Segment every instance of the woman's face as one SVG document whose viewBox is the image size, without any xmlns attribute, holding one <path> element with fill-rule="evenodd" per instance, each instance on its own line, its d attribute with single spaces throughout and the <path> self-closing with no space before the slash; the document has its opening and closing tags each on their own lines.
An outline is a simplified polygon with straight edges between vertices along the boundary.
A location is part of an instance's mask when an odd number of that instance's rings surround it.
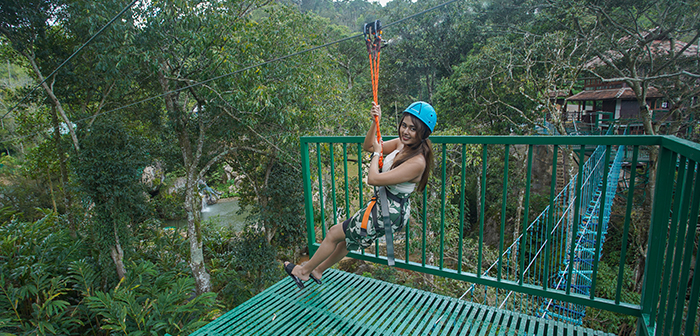
<svg viewBox="0 0 700 336">
<path fill-rule="evenodd" d="M 406 115 L 402 120 L 399 126 L 399 133 L 400 141 L 405 145 L 412 145 L 417 143 L 421 141 L 421 140 L 418 134 L 418 126 L 414 122 L 410 115 Z"/>
</svg>

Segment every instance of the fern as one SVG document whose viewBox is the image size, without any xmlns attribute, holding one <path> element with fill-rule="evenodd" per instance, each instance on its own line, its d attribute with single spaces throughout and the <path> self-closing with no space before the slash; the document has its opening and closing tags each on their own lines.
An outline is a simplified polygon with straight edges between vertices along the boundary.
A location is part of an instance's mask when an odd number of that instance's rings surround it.
<svg viewBox="0 0 700 336">
<path fill-rule="evenodd" d="M 79 292 L 85 297 L 91 296 L 94 292 L 94 288 L 97 283 L 97 275 L 93 267 L 89 264 L 85 258 L 74 261 L 68 265 L 69 272 L 74 282 L 73 288 Z"/>
<path fill-rule="evenodd" d="M 140 263 L 134 263 L 127 276 L 116 288 L 108 292 L 97 291 L 94 295 L 86 298 L 87 306 L 100 317 L 103 322 L 102 329 L 107 330 L 125 332 L 131 335 L 143 335 L 151 333 L 158 333 L 185 334 L 195 331 L 210 321 L 213 314 L 219 314 L 218 309 L 212 309 L 214 305 L 216 294 L 208 293 L 195 296 L 195 282 L 189 275 L 172 272 L 157 272 L 157 266 L 147 260 Z"/>
</svg>

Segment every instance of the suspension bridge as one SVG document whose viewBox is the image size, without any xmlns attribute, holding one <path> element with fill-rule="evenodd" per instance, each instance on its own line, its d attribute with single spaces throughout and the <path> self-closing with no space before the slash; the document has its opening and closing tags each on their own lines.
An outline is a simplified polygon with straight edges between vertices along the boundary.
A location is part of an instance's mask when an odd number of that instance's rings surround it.
<svg viewBox="0 0 700 336">
<path fill-rule="evenodd" d="M 551 288 L 589 296 L 591 289 L 594 260 L 599 260 L 601 255 L 596 252 L 597 242 L 604 243 L 610 218 L 612 204 L 616 195 L 624 154 L 624 146 L 618 147 L 613 161 L 607 166 L 610 149 L 605 146 L 597 146 L 580 170 L 558 193 L 552 202 L 553 206 L 547 206 L 527 227 L 524 233 L 518 236 L 502 255 L 507 266 L 504 273 L 515 280 L 522 273 L 524 277 L 537 278 L 539 283 L 548 283 Z M 549 319 L 555 319 L 581 326 L 585 313 L 585 305 L 521 294 L 509 291 L 503 296 L 497 291 L 495 295 L 500 296 L 498 307 L 512 310 Z M 550 248 L 557 250 L 556 259 L 548 262 L 554 267 L 560 268 L 554 277 L 550 276 L 545 278 L 543 272 L 539 272 L 548 261 L 543 259 L 544 251 L 551 241 Z M 534 255 L 518 267 L 512 267 L 518 253 Z M 469 294 L 472 300 L 475 292 L 480 292 L 478 284 L 472 284 L 461 298 Z M 499 265 L 495 261 L 482 275 L 487 275 Z M 579 208 L 586 210 L 579 214 L 574 213 L 574 202 L 579 202 Z M 552 227 L 548 231 L 547 224 L 551 214 Z M 488 296 L 488 286 L 484 288 L 484 295 Z M 544 236 L 549 232 L 549 238 Z M 603 182 L 607 187 L 603 189 Z"/>
</svg>

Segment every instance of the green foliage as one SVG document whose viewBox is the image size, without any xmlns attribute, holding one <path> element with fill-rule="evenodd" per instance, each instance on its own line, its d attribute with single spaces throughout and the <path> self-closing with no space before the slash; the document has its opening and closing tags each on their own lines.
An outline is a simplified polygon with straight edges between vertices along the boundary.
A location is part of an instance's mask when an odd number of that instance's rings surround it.
<svg viewBox="0 0 700 336">
<path fill-rule="evenodd" d="M 76 296 L 72 289 L 72 279 L 68 274 L 69 264 L 85 253 L 81 240 L 72 239 L 63 228 L 65 224 L 64 220 L 47 211 L 44 218 L 30 223 L 14 220 L 0 226 L 0 282 L 0 331 L 15 333 L 60 334 L 71 334 L 77 331 L 83 323 L 80 315 L 72 311 Z"/>
<path fill-rule="evenodd" d="M 627 334 L 636 329 L 636 317 L 627 315 L 618 314 L 602 310 L 598 310 L 593 308 L 587 308 L 586 315 L 584 322 L 587 326 L 594 329 L 612 333 Z M 618 271 L 616 263 L 612 263 L 616 266 L 611 266 L 606 262 L 599 263 L 596 284 L 596 297 L 600 297 L 614 300 L 617 285 Z M 623 302 L 641 302 L 641 294 L 634 291 L 634 272 L 629 266 L 625 266 L 623 274 Z"/>
<path fill-rule="evenodd" d="M 173 335 L 190 334 L 221 313 L 215 303 L 216 294 L 210 293 L 196 296 L 193 279 L 186 264 L 181 262 L 184 240 L 180 235 L 157 230 L 152 226 L 137 233 L 146 246 L 138 246 L 140 253 L 130 262 L 128 275 L 114 288 L 105 290 L 98 265 L 91 256 L 97 252 L 89 249 L 84 238 L 72 238 L 65 228 L 65 220 L 47 211 L 45 217 L 34 222 L 10 221 L 0 226 L 0 321 L 0 333 L 45 335 L 49 334 L 68 335 L 99 334 L 116 332 L 130 334 L 169 333 Z M 159 263 L 155 263 L 142 256 L 147 256 Z"/>
<path fill-rule="evenodd" d="M 208 293 L 195 296 L 195 283 L 193 278 L 183 273 L 172 271 L 163 272 L 160 268 L 148 261 L 132 262 L 129 275 L 121 281 L 117 287 L 107 292 L 98 291 L 86 298 L 86 305 L 100 320 L 102 330 L 133 335 L 144 335 L 169 333 L 175 335 L 188 334 L 202 327 L 210 319 L 220 313 L 214 306 L 216 293 Z"/>
<path fill-rule="evenodd" d="M 373 276 L 371 277 L 381 280 L 389 282 L 394 283 L 396 282 L 398 270 L 395 268 L 382 265 L 377 265 L 373 270 Z"/>
<path fill-rule="evenodd" d="M 293 167 L 281 165 L 274 165 L 270 173 L 270 179 L 265 189 L 262 194 L 268 201 L 260 206 L 260 215 L 262 220 L 266 223 L 272 224 L 275 229 L 274 243 L 279 246 L 294 246 L 301 243 L 305 235 L 306 230 L 303 224 L 305 221 L 303 191 L 300 174 Z"/>
<path fill-rule="evenodd" d="M 151 199 L 152 205 L 160 219 L 167 220 L 173 220 L 186 218 L 187 214 L 183 206 L 185 196 L 179 193 L 171 194 L 164 192 L 160 192 L 157 196 Z"/>
<path fill-rule="evenodd" d="M 133 233 L 134 237 L 133 254 L 133 260 L 141 260 L 150 262 L 165 270 L 174 270 L 181 273 L 185 273 L 189 271 L 189 266 L 186 261 L 189 254 L 189 250 L 185 232 L 178 228 L 170 228 L 164 229 L 163 224 L 160 220 L 150 219 L 137 226 Z"/>
<path fill-rule="evenodd" d="M 207 267 L 211 270 L 213 290 L 218 293 L 219 300 L 229 308 L 235 307 L 262 291 L 282 278 L 285 274 L 280 264 L 276 259 L 277 253 L 277 248 L 271 245 L 264 233 L 249 227 L 241 233 L 236 234 L 229 227 L 218 225 L 205 226 L 204 237 L 205 253 L 211 256 Z"/>
<path fill-rule="evenodd" d="M 51 195 L 48 191 L 46 180 L 40 181 L 31 177 L 31 173 L 27 168 L 24 162 L 15 157 L 3 155 L 0 158 L 0 207 L 7 207 L 12 210 L 17 216 L 21 216 L 27 220 L 35 220 L 45 216 L 39 209 L 52 207 Z"/>
<path fill-rule="evenodd" d="M 143 168 L 148 163 L 143 140 L 135 136 L 127 129 L 127 125 L 118 119 L 114 118 L 110 120 L 102 119 L 95 123 L 89 131 L 84 134 L 82 141 L 83 145 L 79 155 L 74 157 L 74 163 L 76 178 L 82 191 L 94 204 L 94 215 L 91 219 L 95 242 L 99 245 L 98 250 L 109 248 L 117 244 L 117 238 L 122 245 L 127 246 L 131 235 L 128 226 L 141 222 L 149 212 L 145 204 L 143 185 L 139 184 Z"/>
</svg>

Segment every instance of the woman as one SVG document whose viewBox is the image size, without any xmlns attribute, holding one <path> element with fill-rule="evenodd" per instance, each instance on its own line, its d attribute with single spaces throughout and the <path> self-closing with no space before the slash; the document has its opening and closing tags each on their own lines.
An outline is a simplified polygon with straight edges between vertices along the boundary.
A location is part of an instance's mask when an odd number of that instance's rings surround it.
<svg viewBox="0 0 700 336">
<path fill-rule="evenodd" d="M 376 140 L 376 126 L 373 122 L 366 135 L 363 146 L 364 150 L 373 152 L 371 159 L 367 183 L 374 186 L 386 186 L 386 191 L 396 197 L 387 197 L 391 224 L 394 232 L 400 230 L 407 222 L 410 215 L 410 201 L 404 202 L 417 187 L 420 192 L 425 188 L 433 163 L 433 155 L 429 136 L 434 129 L 436 122 L 436 112 L 430 104 L 418 101 L 412 104 L 405 110 L 398 126 L 399 137 L 383 143 L 384 152 L 389 154 L 384 159 L 382 172 L 379 171 L 379 154 L 383 146 Z M 285 261 L 285 270 L 300 288 L 304 288 L 302 281 L 307 281 L 310 277 L 320 284 L 323 272 L 346 256 L 349 250 L 356 250 L 369 247 L 375 240 L 385 234 L 384 226 L 365 225 L 366 229 L 362 227 L 362 219 L 368 207 L 364 208 L 343 223 L 331 227 L 316 253 L 306 264 L 299 266 Z M 381 121 L 381 110 L 379 105 L 373 104 L 370 114 L 373 121 L 376 115 Z M 377 223 L 383 223 L 382 209 L 378 209 Z M 379 208 L 382 202 L 377 202 Z M 405 208 L 401 209 L 403 203 Z"/>
</svg>

